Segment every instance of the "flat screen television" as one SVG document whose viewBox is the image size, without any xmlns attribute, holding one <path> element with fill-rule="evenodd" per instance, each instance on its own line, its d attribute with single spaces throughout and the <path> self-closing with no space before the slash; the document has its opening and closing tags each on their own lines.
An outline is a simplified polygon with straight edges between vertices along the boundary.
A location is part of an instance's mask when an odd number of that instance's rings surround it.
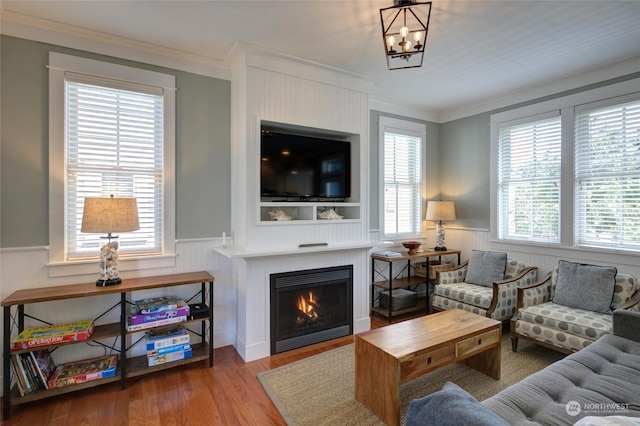
<svg viewBox="0 0 640 426">
<path fill-rule="evenodd" d="M 260 189 L 262 197 L 271 197 L 282 198 L 288 201 L 292 198 L 299 200 L 304 200 L 320 198 L 342 199 L 350 197 L 351 144 L 348 142 L 313 136 L 299 135 L 263 130 L 261 134 L 261 158 Z"/>
</svg>

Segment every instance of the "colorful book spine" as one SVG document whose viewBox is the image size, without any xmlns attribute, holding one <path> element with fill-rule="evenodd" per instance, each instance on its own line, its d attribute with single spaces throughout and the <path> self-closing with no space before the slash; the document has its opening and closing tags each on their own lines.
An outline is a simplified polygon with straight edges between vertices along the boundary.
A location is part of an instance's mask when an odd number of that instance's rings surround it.
<svg viewBox="0 0 640 426">
<path fill-rule="evenodd" d="M 22 397 L 23 396 L 33 391 L 32 390 L 29 385 L 29 383 L 21 361 L 19 355 L 11 355 L 11 364 L 14 370 L 17 385 L 19 391 Z"/>
<path fill-rule="evenodd" d="M 158 350 L 165 347 L 188 343 L 190 342 L 190 336 L 188 331 L 184 328 L 180 328 L 173 333 L 165 336 L 161 337 L 154 338 L 147 335 L 146 344 L 146 349 L 148 352 L 151 351 Z"/>
<path fill-rule="evenodd" d="M 169 346 L 149 351 L 147 351 L 147 357 L 170 354 L 170 353 L 188 350 L 191 349 L 190 343 L 183 343 Z"/>
<path fill-rule="evenodd" d="M 137 331 L 144 330 L 150 328 L 159 327 L 167 325 L 179 323 L 187 321 L 187 316 L 179 316 L 181 317 L 176 317 L 164 319 L 163 320 L 153 321 L 141 324 L 131 324 L 127 326 L 127 331 Z"/>
<path fill-rule="evenodd" d="M 76 342 L 86 340 L 90 337 L 94 329 L 94 322 L 92 320 L 78 322 L 25 329 L 13 338 L 10 344 L 10 350 L 16 350 L 33 349 L 39 347 L 65 343 L 68 342 Z"/>
<path fill-rule="evenodd" d="M 114 354 L 81 361 L 68 363 L 58 366 L 49 380 L 48 387 L 50 389 L 76 384 L 84 383 L 90 381 L 115 376 L 118 358 L 118 356 Z"/>
<path fill-rule="evenodd" d="M 176 317 L 185 316 L 189 316 L 190 310 L 189 305 L 181 308 L 161 311 L 148 314 L 135 314 L 128 317 L 128 325 L 134 325 L 143 324 L 166 319 Z"/>
<path fill-rule="evenodd" d="M 177 309 L 186 305 L 186 304 L 183 300 L 176 297 L 170 296 L 161 297 L 151 298 L 139 300 L 134 302 L 136 309 L 139 314 L 148 314 L 161 311 L 168 310 Z"/>
<path fill-rule="evenodd" d="M 149 357 L 147 357 L 149 367 L 165 364 L 167 363 L 190 358 L 192 354 L 192 349 L 186 349 L 188 350 L 174 352 L 162 355 L 158 355 Z"/>
</svg>

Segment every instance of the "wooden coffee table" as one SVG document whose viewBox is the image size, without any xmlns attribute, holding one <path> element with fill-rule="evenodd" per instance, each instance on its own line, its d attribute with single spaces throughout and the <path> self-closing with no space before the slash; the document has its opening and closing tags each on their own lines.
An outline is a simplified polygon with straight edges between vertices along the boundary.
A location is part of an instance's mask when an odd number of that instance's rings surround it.
<svg viewBox="0 0 640 426">
<path fill-rule="evenodd" d="M 453 309 L 402 322 L 355 335 L 355 393 L 358 400 L 389 425 L 400 425 L 400 384 L 411 380 L 443 366 L 457 362 L 461 362 L 497 380 L 500 380 L 501 352 L 501 322 L 458 309 Z"/>
</svg>

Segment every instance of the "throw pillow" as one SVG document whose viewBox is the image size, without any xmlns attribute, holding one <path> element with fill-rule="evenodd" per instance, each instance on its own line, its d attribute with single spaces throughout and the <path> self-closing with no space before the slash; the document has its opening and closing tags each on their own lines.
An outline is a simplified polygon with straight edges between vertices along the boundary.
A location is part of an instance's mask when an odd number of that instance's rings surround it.
<svg viewBox="0 0 640 426">
<path fill-rule="evenodd" d="M 409 406 L 405 426 L 508 426 L 509 423 L 480 403 L 471 395 L 457 385 L 448 381 L 441 390 L 422 398 L 413 400 Z"/>
<path fill-rule="evenodd" d="M 575 263 L 562 260 L 558 261 L 558 275 L 553 302 L 561 305 L 607 314 L 611 313 L 611 304 L 615 286 L 616 268 L 612 266 L 601 266 Z"/>
<path fill-rule="evenodd" d="M 493 287 L 493 282 L 503 280 L 506 268 L 507 258 L 507 254 L 502 252 L 483 251 L 473 250 L 470 257 L 466 275 L 465 282 L 489 287 Z"/>
</svg>

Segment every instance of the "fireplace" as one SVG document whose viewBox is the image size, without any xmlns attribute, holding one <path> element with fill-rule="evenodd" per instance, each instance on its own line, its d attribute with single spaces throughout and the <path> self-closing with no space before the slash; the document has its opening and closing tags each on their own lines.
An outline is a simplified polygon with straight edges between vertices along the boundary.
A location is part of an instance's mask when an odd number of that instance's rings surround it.
<svg viewBox="0 0 640 426">
<path fill-rule="evenodd" d="M 270 309 L 271 327 L 271 355 L 316 343 L 353 334 L 353 265 L 341 266 L 280 273 L 270 275 L 271 297 Z"/>
</svg>

